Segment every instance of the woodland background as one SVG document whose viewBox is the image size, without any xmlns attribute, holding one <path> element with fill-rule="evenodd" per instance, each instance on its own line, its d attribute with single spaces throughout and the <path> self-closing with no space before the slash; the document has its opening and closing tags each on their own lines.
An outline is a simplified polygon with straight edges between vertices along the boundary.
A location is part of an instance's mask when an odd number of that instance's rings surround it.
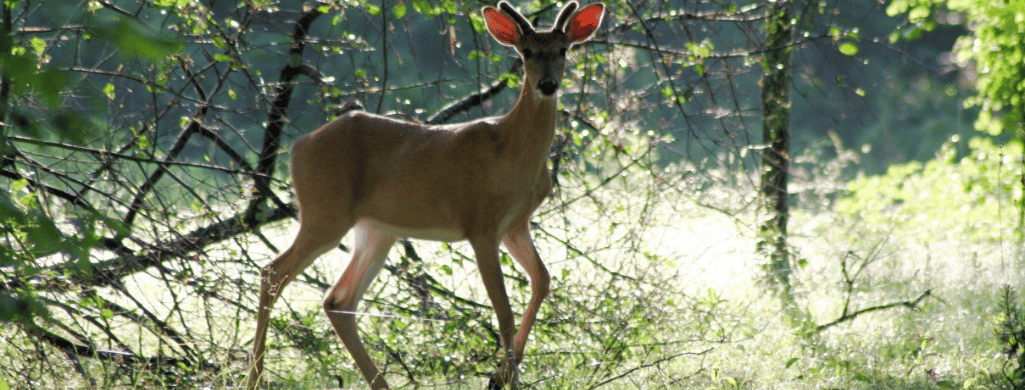
<svg viewBox="0 0 1025 390">
<path fill-rule="evenodd" d="M 558 187 L 535 217 L 534 238 L 553 275 L 553 293 L 539 316 L 520 375 L 526 389 L 776 388 L 1025 389 L 1025 317 L 1018 294 L 1024 279 L 1025 0 L 756 1 L 607 1 L 606 19 L 594 39 L 572 50 L 551 162 Z M 287 174 L 287 151 L 293 140 L 357 104 L 367 111 L 430 123 L 451 123 L 502 113 L 514 104 L 521 73 L 513 51 L 492 41 L 478 12 L 489 2 L 442 0 L 319 1 L 261 0 L 4 0 L 0 17 L 0 336 L 0 388 L 233 388 L 243 383 L 253 331 L 259 268 L 287 246 L 297 225 Z M 416 388 L 481 388 L 497 363 L 493 316 L 467 245 L 413 241 L 398 244 L 362 307 L 362 335 L 393 385 Z M 268 368 L 273 388 L 366 387 L 321 312 L 320 296 L 348 264 L 347 239 L 291 284 L 273 311 Z M 523 307 L 529 292 L 525 274 L 502 256 L 514 309 Z M 547 27 L 562 4 L 533 1 L 513 2 L 529 18 Z"/>
</svg>

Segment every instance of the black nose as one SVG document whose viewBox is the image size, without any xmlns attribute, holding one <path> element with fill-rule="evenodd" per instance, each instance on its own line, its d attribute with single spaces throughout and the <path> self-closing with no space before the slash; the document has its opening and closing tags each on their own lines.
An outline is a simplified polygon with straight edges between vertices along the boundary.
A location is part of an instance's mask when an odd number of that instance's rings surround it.
<svg viewBox="0 0 1025 390">
<path fill-rule="evenodd" d="M 552 81 L 543 81 L 538 84 L 539 88 L 544 95 L 552 95 L 558 88 L 558 84 Z"/>
</svg>

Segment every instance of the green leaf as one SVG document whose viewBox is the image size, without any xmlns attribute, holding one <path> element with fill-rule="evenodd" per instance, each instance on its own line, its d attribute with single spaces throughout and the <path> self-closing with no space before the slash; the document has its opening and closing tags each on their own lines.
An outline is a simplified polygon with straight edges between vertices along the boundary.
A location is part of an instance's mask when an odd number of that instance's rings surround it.
<svg viewBox="0 0 1025 390">
<path fill-rule="evenodd" d="M 908 20 L 914 22 L 920 21 L 924 20 L 929 17 L 931 11 L 927 5 L 921 5 L 912 9 L 911 9 L 908 15 Z"/>
<path fill-rule="evenodd" d="M 674 96 L 674 92 L 671 86 L 670 85 L 666 85 L 661 89 L 661 93 L 662 93 L 664 99 L 671 100 L 672 100 L 673 96 Z"/>
<path fill-rule="evenodd" d="M 0 70 L 12 81 L 11 86 L 12 90 L 19 94 L 34 91 L 39 94 L 44 103 L 52 107 L 58 106 L 61 100 L 61 93 L 66 82 L 66 76 L 64 72 L 46 67 L 40 69 L 37 61 L 22 54 L 16 54 L 2 59 Z"/>
<path fill-rule="evenodd" d="M 174 53 L 180 51 L 184 46 L 177 37 L 169 36 L 126 16 L 117 15 L 111 16 L 95 16 L 90 19 L 87 24 L 89 31 L 98 37 L 108 41 L 113 44 L 123 53 L 127 55 L 146 59 L 152 61 L 159 61 Z"/>
<path fill-rule="evenodd" d="M 722 379 L 731 387 L 734 388 L 739 388 L 739 384 L 736 378 L 729 376 Z"/>
<path fill-rule="evenodd" d="M 458 13 L 458 8 L 456 2 L 452 0 L 442 0 L 441 4 L 440 4 L 443 9 L 447 12 L 451 14 L 455 14 Z"/>
<path fill-rule="evenodd" d="M 430 16 L 434 16 L 433 10 L 430 4 L 425 0 L 412 0 L 413 8 L 418 12 L 425 15 Z"/>
<path fill-rule="evenodd" d="M 905 37 L 905 39 L 909 41 L 913 41 L 918 39 L 922 37 L 923 33 L 923 28 L 919 26 L 915 26 L 908 31 Z"/>
<path fill-rule="evenodd" d="M 887 7 L 885 12 L 887 16 L 894 17 L 905 12 L 909 9 L 909 5 L 907 0 L 894 0 Z"/>
<path fill-rule="evenodd" d="M 396 18 L 400 19 L 404 17 L 405 16 L 407 12 L 407 8 L 405 4 L 401 2 L 400 2 L 394 6 L 392 11 Z"/>
<path fill-rule="evenodd" d="M 103 89 L 103 93 L 107 96 L 108 100 L 114 100 L 115 96 L 115 86 L 111 83 L 107 83 Z"/>
<path fill-rule="evenodd" d="M 800 360 L 800 359 L 795 357 L 788 360 L 785 365 L 785 368 L 788 369 L 793 366 L 796 362 Z"/>
<path fill-rule="evenodd" d="M 139 149 L 144 150 L 148 150 L 152 148 L 152 145 L 147 136 L 143 135 L 140 135 L 138 139 L 138 145 Z"/>
<path fill-rule="evenodd" d="M 30 41 L 32 47 L 34 52 L 39 56 L 43 55 L 46 49 L 46 41 L 43 40 L 37 37 L 33 37 Z"/>
<path fill-rule="evenodd" d="M 19 192 L 28 187 L 28 180 L 23 178 L 15 180 L 10 183 L 10 189 L 12 193 Z"/>
<path fill-rule="evenodd" d="M 41 97 L 49 107 L 56 107 L 60 105 L 61 97 L 61 92 L 66 84 L 66 73 L 53 69 L 45 69 L 38 72 L 39 82 L 35 86 Z"/>
<path fill-rule="evenodd" d="M 844 42 L 839 45 L 839 51 L 843 54 L 849 56 L 853 56 L 857 54 L 859 50 L 858 46 L 851 42 Z"/>
<path fill-rule="evenodd" d="M 63 236 L 54 223 L 50 220 L 41 215 L 33 215 L 37 218 L 31 223 L 24 226 L 26 235 L 24 239 L 33 244 L 32 250 L 36 255 L 43 256 L 51 254 L 58 250 L 63 239 Z"/>
</svg>

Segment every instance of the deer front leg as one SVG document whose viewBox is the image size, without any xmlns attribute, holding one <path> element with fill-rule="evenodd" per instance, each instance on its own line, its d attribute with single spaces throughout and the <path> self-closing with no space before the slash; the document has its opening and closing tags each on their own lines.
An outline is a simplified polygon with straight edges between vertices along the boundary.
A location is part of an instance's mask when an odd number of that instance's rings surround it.
<svg viewBox="0 0 1025 390">
<path fill-rule="evenodd" d="M 525 269 L 529 276 L 531 285 L 531 297 L 519 330 L 514 341 L 514 355 L 517 364 L 522 363 L 526 343 L 543 300 L 547 297 L 550 291 L 550 275 L 539 256 L 529 234 L 528 225 L 529 221 L 525 220 L 510 228 L 504 237 L 503 242 L 512 257 Z"/>
<path fill-rule="evenodd" d="M 489 389 L 497 390 L 509 384 L 511 389 L 517 389 L 517 361 L 515 357 L 513 342 L 516 330 L 514 326 L 513 315 L 505 288 L 503 275 L 498 255 L 498 240 L 478 240 L 471 238 L 471 244 L 476 255 L 478 267 L 480 272 L 499 325 L 500 347 L 502 358 L 499 368 L 489 383 Z"/>
</svg>

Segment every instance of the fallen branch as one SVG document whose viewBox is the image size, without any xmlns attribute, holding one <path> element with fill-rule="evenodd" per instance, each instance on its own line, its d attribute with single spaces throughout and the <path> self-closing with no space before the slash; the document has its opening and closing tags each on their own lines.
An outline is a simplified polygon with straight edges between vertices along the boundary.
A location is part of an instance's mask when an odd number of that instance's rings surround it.
<svg viewBox="0 0 1025 390">
<path fill-rule="evenodd" d="M 78 344 L 68 339 L 47 330 L 33 323 L 28 323 L 23 326 L 24 331 L 35 338 L 44 341 L 69 355 L 94 358 L 119 363 L 142 363 L 151 369 L 158 370 L 162 368 L 176 367 L 180 365 L 193 366 L 194 362 L 187 358 L 163 357 L 150 357 L 137 355 L 129 352 L 106 350 L 99 349 L 91 345 Z M 205 361 L 199 361 L 200 368 L 211 369 L 215 372 L 219 371 L 219 364 Z"/>
<path fill-rule="evenodd" d="M 819 325 L 815 328 L 815 332 L 818 333 L 824 330 L 848 321 L 853 320 L 861 315 L 877 311 L 885 310 L 900 307 L 904 307 L 912 310 L 917 308 L 925 298 L 932 296 L 931 291 L 933 289 L 928 289 L 921 294 L 915 299 L 895 302 L 866 308 L 849 313 L 845 313 L 835 320 L 825 324 Z"/>
<path fill-rule="evenodd" d="M 294 217 L 297 212 L 292 204 L 288 204 L 288 209 L 278 208 L 251 217 L 241 214 L 196 229 L 175 240 L 160 243 L 137 252 L 123 245 L 118 241 L 111 238 L 101 238 L 100 243 L 108 250 L 119 256 L 91 264 L 91 274 L 78 271 L 73 265 L 61 264 L 48 267 L 49 271 L 39 275 L 54 275 L 46 278 L 39 276 L 38 287 L 43 289 L 47 286 L 61 287 L 68 283 L 98 287 L 119 286 L 124 278 L 150 267 L 162 265 L 166 261 L 178 258 L 186 258 L 208 246 L 247 232 L 252 232 L 266 224 Z M 25 287 L 28 280 L 10 280 L 0 286 L 0 291 L 7 291 Z"/>
<path fill-rule="evenodd" d="M 614 381 L 624 378 L 638 370 L 655 366 L 683 356 L 694 356 L 707 354 L 715 349 L 713 348 L 709 348 L 698 352 L 683 352 L 672 355 L 666 356 L 651 362 L 645 363 L 639 365 L 624 371 L 617 375 L 606 379 L 588 388 L 588 390 L 592 390 L 609 384 Z"/>
</svg>

